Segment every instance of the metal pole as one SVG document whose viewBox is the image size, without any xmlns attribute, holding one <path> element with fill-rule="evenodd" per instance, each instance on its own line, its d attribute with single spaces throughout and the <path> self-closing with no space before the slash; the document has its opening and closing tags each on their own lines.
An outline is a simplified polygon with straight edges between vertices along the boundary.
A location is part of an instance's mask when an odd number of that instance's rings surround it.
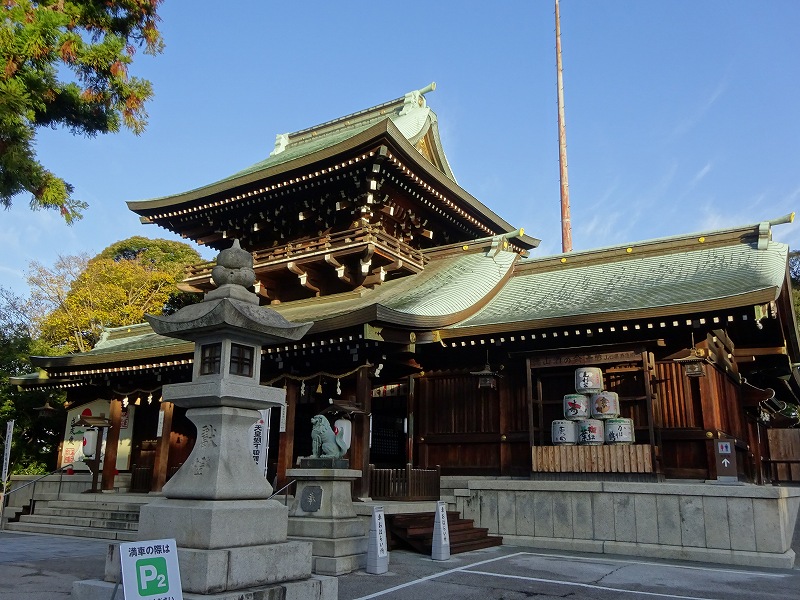
<svg viewBox="0 0 800 600">
<path fill-rule="evenodd" d="M 3 522 L 6 499 L 6 492 L 8 473 L 10 458 L 11 443 L 13 435 L 14 420 L 9 420 L 7 424 L 4 449 L 3 454 L 2 470 L 0 473 L 0 531 L 2 531 L 4 526 Z"/>
<path fill-rule="evenodd" d="M 555 0 L 556 42 L 557 76 L 558 122 L 560 181 L 561 214 L 562 236 L 562 252 L 572 252 L 572 238 L 569 196 L 568 171 L 566 145 L 566 133 L 565 124 L 561 42 L 559 1 Z"/>
</svg>

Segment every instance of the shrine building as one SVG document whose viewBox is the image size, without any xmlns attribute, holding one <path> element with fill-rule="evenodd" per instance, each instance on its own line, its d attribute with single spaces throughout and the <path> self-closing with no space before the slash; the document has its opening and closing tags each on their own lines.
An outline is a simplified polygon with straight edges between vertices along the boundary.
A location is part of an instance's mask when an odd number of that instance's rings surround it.
<svg viewBox="0 0 800 600">
<path fill-rule="evenodd" d="M 127 204 L 143 221 L 219 251 L 236 241 L 253 256 L 259 300 L 293 322 L 314 322 L 304 339 L 263 348 L 260 382 L 287 389 L 286 409 L 268 414 L 267 476 L 280 487 L 298 458 L 310 454 L 311 417 L 320 414 L 352 423 L 350 466 L 364 471 L 354 497 L 381 497 L 376 473 L 388 468 L 439 469 L 442 475 L 513 477 L 533 480 L 641 482 L 718 479 L 718 441 L 728 442 L 736 480 L 761 484 L 787 477 L 769 432 L 797 423 L 800 353 L 787 266 L 788 246 L 772 240 L 772 229 L 789 218 L 571 253 L 540 256 L 537 241 L 459 186 L 444 153 L 436 114 L 427 105 L 432 85 L 382 104 L 277 138 L 268 158 L 222 180 L 191 191 Z M 161 387 L 191 380 L 193 344 L 158 335 L 146 324 L 109 329 L 91 352 L 32 359 L 41 372 L 13 380 L 25 389 L 65 389 L 70 411 L 59 464 L 73 462 L 80 433 L 75 424 L 82 413 L 103 414 L 110 424 L 104 460 L 129 476 L 133 491 L 158 491 L 189 455 L 196 433 L 181 409 L 161 400 Z M 564 396 L 576 393 L 575 372 L 584 368 L 600 368 L 603 390 L 615 394 L 615 418 L 624 422 L 623 438 L 576 443 L 554 438 L 554 421 L 566 420 Z M 193 266 L 180 286 L 185 291 L 209 292 L 213 262 Z M 103 488 L 114 488 L 114 468 L 104 469 Z"/>
</svg>

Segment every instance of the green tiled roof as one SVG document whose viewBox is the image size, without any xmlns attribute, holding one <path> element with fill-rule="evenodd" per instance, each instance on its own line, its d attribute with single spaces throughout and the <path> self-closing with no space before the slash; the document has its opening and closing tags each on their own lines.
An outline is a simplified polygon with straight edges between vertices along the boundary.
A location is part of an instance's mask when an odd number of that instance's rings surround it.
<svg viewBox="0 0 800 600">
<path fill-rule="evenodd" d="M 769 241 L 769 227 L 762 223 L 742 228 L 641 242 L 630 248 L 623 247 L 523 260 L 513 252 L 469 252 L 448 248 L 428 252 L 429 260 L 423 272 L 386 282 L 374 288 L 280 304 L 272 307 L 291 322 L 314 322 L 310 333 L 342 329 L 366 323 L 383 323 L 422 329 L 440 329 L 444 338 L 492 331 L 532 329 L 573 324 L 707 312 L 775 301 L 785 283 L 788 245 Z M 43 367 L 118 362 L 190 352 L 192 344 L 156 335 L 146 324 L 110 330 L 92 352 L 61 357 L 35 357 L 34 363 Z"/>
<path fill-rule="evenodd" d="M 434 326 L 445 324 L 449 317 L 469 309 L 479 303 L 496 288 L 509 273 L 517 256 L 511 252 L 499 252 L 494 258 L 482 253 L 458 254 L 429 262 L 423 272 L 387 282 L 371 290 L 355 293 L 342 294 L 340 300 L 335 296 L 324 299 L 315 299 L 278 305 L 274 308 L 290 321 L 316 321 L 311 332 L 326 328 L 324 321 L 356 311 L 374 308 L 374 318 L 397 322 L 418 322 L 422 319 Z"/>
<path fill-rule="evenodd" d="M 118 352 L 133 351 L 158 345 L 160 346 L 177 345 L 184 343 L 180 340 L 170 338 L 166 338 L 154 333 L 148 323 L 139 324 L 105 329 L 100 340 L 88 354 L 105 354 L 111 352 Z"/>
<path fill-rule="evenodd" d="M 370 127 L 373 123 L 367 123 L 352 127 L 348 127 L 327 135 L 311 138 L 302 142 L 288 146 L 284 151 L 275 155 L 271 155 L 267 158 L 222 180 L 225 181 L 238 178 L 242 176 L 261 171 L 291 161 L 335 145 L 354 136 Z"/>
<path fill-rule="evenodd" d="M 87 352 L 52 357 L 40 356 L 31 357 L 33 364 L 42 367 L 64 367 L 82 364 L 98 364 L 106 362 L 119 362 L 134 361 L 148 357 L 156 357 L 179 354 L 190 354 L 193 350 L 193 344 L 182 340 L 157 335 L 147 323 L 127 327 L 111 328 L 105 332 L 100 342 L 91 350 Z"/>
<path fill-rule="evenodd" d="M 738 244 L 636 258 L 621 259 L 571 267 L 536 269 L 537 262 L 545 263 L 545 259 L 520 262 L 520 272 L 481 311 L 452 327 L 458 329 L 530 322 L 543 322 L 589 315 L 595 320 L 601 315 L 644 315 L 657 309 L 663 313 L 680 314 L 682 306 L 689 310 L 697 310 L 698 303 L 704 303 L 704 310 L 742 305 L 737 299 L 747 296 L 753 303 L 770 301 L 776 298 L 784 281 L 788 249 L 787 245 L 771 242 L 766 249 L 760 250 L 753 244 Z"/>
<path fill-rule="evenodd" d="M 391 121 L 405 138 L 413 145 L 432 127 L 434 131 L 434 136 L 438 142 L 437 119 L 435 113 L 427 107 L 424 97 L 417 90 L 402 97 L 310 128 L 287 134 L 278 135 L 275 148 L 267 158 L 221 180 L 181 194 L 127 203 L 131 210 L 144 210 L 153 204 L 185 196 L 217 190 L 220 185 L 263 172 L 332 147 L 356 136 L 383 121 Z M 450 180 L 455 181 L 442 149 L 438 147 L 437 152 L 442 159 L 444 173 Z"/>
<path fill-rule="evenodd" d="M 441 327 L 464 317 L 462 312 L 468 311 L 491 293 L 508 276 L 518 254 L 502 251 L 493 257 L 483 253 L 461 253 L 430 261 L 423 272 L 386 282 L 376 288 L 270 306 L 291 322 L 314 322 L 311 333 L 366 323 L 374 320 L 425 327 Z M 35 364 L 45 367 L 59 367 L 106 362 L 120 362 L 148 357 L 192 352 L 192 343 L 158 335 L 146 323 L 133 326 L 109 329 L 96 347 L 89 352 L 57 357 L 34 357 Z"/>
</svg>

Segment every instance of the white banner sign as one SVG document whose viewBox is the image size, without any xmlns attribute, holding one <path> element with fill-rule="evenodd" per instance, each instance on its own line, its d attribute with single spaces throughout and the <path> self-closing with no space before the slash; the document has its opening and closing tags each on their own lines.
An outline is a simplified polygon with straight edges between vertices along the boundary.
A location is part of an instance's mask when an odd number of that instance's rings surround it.
<svg viewBox="0 0 800 600">
<path fill-rule="evenodd" d="M 267 472 L 267 461 L 269 449 L 269 439 L 270 427 L 271 409 L 263 409 L 259 411 L 261 416 L 257 422 L 251 427 L 252 455 L 253 459 L 258 465 L 262 473 L 266 478 Z"/>
<path fill-rule="evenodd" d="M 13 433 L 14 420 L 7 421 L 7 427 L 5 441 L 2 471 L 2 478 L 0 478 L 0 484 L 4 484 L 7 480 L 10 458 L 11 445 Z"/>
<path fill-rule="evenodd" d="M 174 539 L 164 539 L 119 544 L 124 596 L 126 600 L 183 600 L 176 543 Z"/>
</svg>

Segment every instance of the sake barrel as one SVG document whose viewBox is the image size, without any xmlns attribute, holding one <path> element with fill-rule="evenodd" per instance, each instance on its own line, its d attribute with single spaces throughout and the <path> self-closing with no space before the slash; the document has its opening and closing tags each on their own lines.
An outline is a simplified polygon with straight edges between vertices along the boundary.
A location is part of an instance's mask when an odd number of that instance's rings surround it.
<svg viewBox="0 0 800 600">
<path fill-rule="evenodd" d="M 620 418 L 608 419 L 604 422 L 605 426 L 605 433 L 604 435 L 606 443 L 618 445 L 625 444 L 632 444 L 635 440 L 635 433 L 632 419 Z"/>
<path fill-rule="evenodd" d="M 590 401 L 591 401 L 590 397 L 582 394 L 566 394 L 563 399 L 564 415 L 566 419 L 575 420 L 587 419 L 591 417 Z"/>
<path fill-rule="evenodd" d="M 592 367 L 582 367 L 575 370 L 575 391 L 582 394 L 594 394 L 604 390 L 602 372 L 600 368 Z"/>
<path fill-rule="evenodd" d="M 553 420 L 551 428 L 551 437 L 553 445 L 574 445 L 577 443 L 578 433 L 578 427 L 576 421 L 564 420 Z"/>
<path fill-rule="evenodd" d="M 619 404 L 619 398 L 617 393 L 608 391 L 604 391 L 592 396 L 591 403 L 591 417 L 598 419 L 611 419 L 619 417 L 620 413 Z"/>
<path fill-rule="evenodd" d="M 604 428 L 603 421 L 595 419 L 588 419 L 579 421 L 578 422 L 579 433 L 578 438 L 578 445 L 602 445 L 604 441 Z"/>
</svg>

